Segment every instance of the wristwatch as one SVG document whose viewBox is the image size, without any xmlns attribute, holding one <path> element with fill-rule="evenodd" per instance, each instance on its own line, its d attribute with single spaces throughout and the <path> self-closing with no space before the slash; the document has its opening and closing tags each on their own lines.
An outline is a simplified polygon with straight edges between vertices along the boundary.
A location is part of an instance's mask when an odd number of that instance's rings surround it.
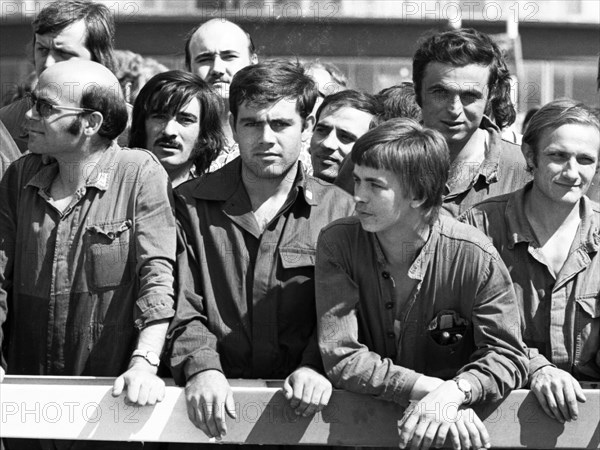
<svg viewBox="0 0 600 450">
<path fill-rule="evenodd" d="M 151 366 L 157 367 L 160 363 L 160 359 L 158 355 L 154 352 L 149 350 L 144 350 L 136 349 L 132 354 L 132 358 L 137 357 L 141 357 L 145 359 Z"/>
<path fill-rule="evenodd" d="M 472 386 L 470 382 L 463 378 L 461 378 L 457 376 L 457 377 L 453 378 L 453 380 L 457 385 L 458 389 L 462 392 L 463 392 L 464 396 L 463 404 L 468 404 L 471 402 L 472 396 Z"/>
</svg>

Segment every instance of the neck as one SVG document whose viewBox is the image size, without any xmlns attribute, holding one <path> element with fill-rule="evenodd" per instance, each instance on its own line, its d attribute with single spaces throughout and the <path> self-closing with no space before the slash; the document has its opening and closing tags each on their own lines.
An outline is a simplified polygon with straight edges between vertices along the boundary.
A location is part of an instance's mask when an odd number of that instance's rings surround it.
<svg viewBox="0 0 600 450">
<path fill-rule="evenodd" d="M 418 254 L 425 244 L 429 236 L 430 230 L 430 226 L 419 217 L 420 220 L 392 228 L 376 233 L 376 235 L 388 262 L 393 265 L 410 264 L 415 260 Z"/>
<path fill-rule="evenodd" d="M 573 204 L 561 204 L 553 201 L 547 197 L 537 189 L 534 182 L 531 190 L 526 194 L 525 201 L 525 212 L 530 221 L 535 223 L 535 228 L 538 228 L 542 235 L 551 235 L 562 226 L 580 220 L 579 208 L 581 200 Z"/>
<path fill-rule="evenodd" d="M 181 184 L 189 179 L 190 171 L 194 163 L 190 161 L 185 164 L 175 167 L 167 169 L 167 172 L 170 180 L 173 187 L 174 188 Z"/>
<path fill-rule="evenodd" d="M 75 151 L 70 153 L 63 153 L 52 155 L 58 162 L 59 171 L 57 177 L 62 186 L 69 191 L 74 192 L 79 188 L 85 185 L 90 175 L 95 176 L 98 174 L 96 164 L 110 145 L 92 148 L 90 144 L 84 144 Z"/>
<path fill-rule="evenodd" d="M 479 162 L 483 161 L 485 154 L 485 149 L 486 131 L 481 129 L 477 129 L 467 139 L 459 142 L 448 142 L 448 145 L 450 153 L 451 162 L 454 164 L 477 161 Z"/>
<path fill-rule="evenodd" d="M 294 163 L 288 172 L 277 178 L 261 178 L 252 173 L 242 164 L 242 180 L 251 201 L 254 212 L 267 200 L 277 197 L 287 197 L 293 186 L 298 170 L 298 164 Z"/>
</svg>

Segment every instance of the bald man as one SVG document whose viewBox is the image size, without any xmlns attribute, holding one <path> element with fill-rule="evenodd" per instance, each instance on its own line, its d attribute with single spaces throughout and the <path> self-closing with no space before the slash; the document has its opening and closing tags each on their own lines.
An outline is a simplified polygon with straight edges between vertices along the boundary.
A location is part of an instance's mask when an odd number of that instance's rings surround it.
<svg viewBox="0 0 600 450">
<path fill-rule="evenodd" d="M 229 87 L 234 76 L 240 69 L 258 62 L 255 45 L 249 34 L 237 25 L 227 20 L 219 19 L 212 19 L 198 26 L 189 33 L 185 46 L 186 67 L 188 71 L 198 75 L 205 81 L 212 85 L 221 96 L 226 103 L 221 120 L 227 143 L 209 169 L 210 173 L 239 156 L 239 150 L 235 143 L 229 121 L 228 112 Z"/>
<path fill-rule="evenodd" d="M 167 326 L 173 314 L 173 267 L 176 237 L 174 218 L 171 211 L 168 176 L 157 159 L 147 151 L 120 148 L 114 141 L 127 125 L 127 109 L 118 81 L 106 67 L 91 61 L 74 60 L 54 64 L 42 73 L 32 98 L 34 106 L 27 112 L 30 153 L 11 165 L 0 183 L 0 325 L 7 319 L 7 351 L 2 355 L 3 369 L 10 375 L 76 375 L 116 377 L 112 394 L 118 397 L 125 389 L 128 400 L 140 405 L 156 403 L 164 397 L 164 383 L 156 375 Z M 42 164 L 42 157 L 48 155 L 52 163 Z"/>
</svg>

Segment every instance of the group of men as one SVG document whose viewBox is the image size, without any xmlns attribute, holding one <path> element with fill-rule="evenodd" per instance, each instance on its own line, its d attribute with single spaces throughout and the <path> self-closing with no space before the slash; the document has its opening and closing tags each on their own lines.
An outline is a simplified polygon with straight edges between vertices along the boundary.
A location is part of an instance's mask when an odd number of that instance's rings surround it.
<svg viewBox="0 0 600 450">
<path fill-rule="evenodd" d="M 189 420 L 211 437 L 222 438 L 227 432 L 227 416 L 235 417 L 234 399 L 227 378 L 283 378 L 285 395 L 297 415 L 310 416 L 326 407 L 334 386 L 408 406 L 400 430 L 400 447 L 427 448 L 449 442 L 455 448 L 490 447 L 488 432 L 471 407 L 500 399 L 528 382 L 547 414 L 561 421 L 577 419 L 577 402 L 586 400 L 577 380 L 600 380 L 599 207 L 585 196 L 598 167 L 600 124 L 588 107 L 567 100 L 546 104 L 531 120 L 520 146 L 503 140 L 500 132 L 515 121 L 508 71 L 498 46 L 485 34 L 466 28 L 423 37 L 413 59 L 413 85 L 372 95 L 348 89 L 332 92 L 320 85 L 299 63 L 259 60 L 249 33 L 227 20 L 210 20 L 191 32 L 185 45 L 187 70 L 157 74 L 140 90 L 131 113 L 112 70 L 113 22 L 105 6 L 85 1 L 71 0 L 48 3 L 34 20 L 34 61 L 39 80 L 32 96 L 0 110 L 3 161 L 25 152 L 3 172 L 0 188 L 0 310 L 1 374 L 116 376 L 113 393 L 141 405 L 154 404 L 164 396 L 164 382 L 157 375 L 162 358 L 178 384 L 185 385 Z M 7 440 L 7 448 L 87 447 L 91 444 Z M 453 416 L 436 417 L 434 405 L 458 405 Z"/>
</svg>

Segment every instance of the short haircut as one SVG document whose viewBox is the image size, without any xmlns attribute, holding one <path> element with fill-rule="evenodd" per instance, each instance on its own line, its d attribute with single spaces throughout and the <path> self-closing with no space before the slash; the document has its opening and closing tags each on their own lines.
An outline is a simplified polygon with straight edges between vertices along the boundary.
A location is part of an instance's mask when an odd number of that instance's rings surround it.
<svg viewBox="0 0 600 450">
<path fill-rule="evenodd" d="M 297 100 L 297 110 L 304 121 L 311 112 L 318 94 L 316 84 L 312 78 L 308 76 L 301 64 L 278 60 L 270 60 L 243 68 L 234 75 L 230 88 L 229 107 L 235 123 L 237 119 L 238 108 L 245 102 L 252 106 L 265 107 L 284 98 Z"/>
<path fill-rule="evenodd" d="M 544 105 L 532 116 L 528 124 L 522 139 L 523 144 L 527 145 L 532 149 L 534 166 L 537 166 L 538 153 L 539 151 L 538 145 L 543 133 L 549 130 L 555 130 L 563 125 L 572 124 L 584 125 L 594 127 L 600 132 L 600 122 L 593 109 L 582 103 L 576 102 L 570 99 L 558 99 Z M 532 170 L 532 166 L 527 169 Z"/>
<path fill-rule="evenodd" d="M 345 107 L 347 107 L 366 112 L 375 116 L 381 114 L 383 110 L 381 104 L 377 98 L 370 94 L 355 90 L 344 90 L 325 97 L 316 113 L 316 122 L 318 123 L 320 116 L 326 108 L 333 112 Z"/>
<path fill-rule="evenodd" d="M 204 173 L 225 145 L 225 139 L 222 128 L 220 118 L 223 108 L 223 104 L 219 95 L 204 81 L 197 75 L 179 70 L 173 70 L 156 75 L 147 82 L 138 95 L 134 104 L 129 146 L 134 147 L 146 148 L 146 132 L 145 123 L 150 114 L 157 112 L 174 116 L 194 98 L 198 100 L 200 107 L 199 128 L 200 128 L 197 145 L 192 154 L 196 169 L 199 174 Z"/>
<path fill-rule="evenodd" d="M 378 118 L 378 124 L 394 118 L 409 118 L 420 122 L 422 119 L 421 108 L 417 103 L 413 82 L 403 82 L 401 83 L 381 90 L 376 96 L 381 103 L 383 108 L 383 112 Z"/>
<path fill-rule="evenodd" d="M 412 119 L 402 118 L 396 118 L 385 122 L 361 136 L 356 142 L 351 153 L 351 159 L 354 164 L 380 170 L 388 170 L 397 175 L 401 186 L 404 192 L 417 198 L 425 200 L 421 207 L 424 212 L 424 218 L 431 224 L 437 217 L 442 204 L 443 194 L 447 179 L 450 163 L 449 151 L 445 139 L 438 131 L 424 127 Z"/>
<path fill-rule="evenodd" d="M 191 41 L 194 35 L 202 25 L 209 22 L 205 22 L 196 26 L 187 34 L 185 44 L 185 66 L 188 71 L 191 71 L 192 56 L 190 50 Z M 228 20 L 220 19 L 212 19 L 214 20 L 218 20 L 222 22 L 227 22 L 231 23 L 235 25 L 243 31 L 246 36 L 248 40 L 248 52 L 250 59 L 253 56 L 257 56 L 257 50 L 254 42 L 250 34 L 243 28 L 239 25 L 232 22 Z"/>
<path fill-rule="evenodd" d="M 515 121 L 516 113 L 510 97 L 510 74 L 500 48 L 489 35 L 470 28 L 428 34 L 419 41 L 418 47 L 413 58 L 413 79 L 417 103 L 422 106 L 422 83 L 428 63 L 436 62 L 457 67 L 473 64 L 489 67 L 489 75 L 487 87 L 489 94 L 488 106 L 486 113 L 492 116 L 496 123 L 501 128 L 509 127 Z"/>
<path fill-rule="evenodd" d="M 126 94 L 126 100 L 130 103 L 134 102 L 141 89 L 150 78 L 158 74 L 170 70 L 155 59 L 146 57 L 128 50 L 115 50 L 116 69 L 115 74 L 124 92 L 129 88 L 129 98 Z"/>
<path fill-rule="evenodd" d="M 316 69 L 321 69 L 327 72 L 335 85 L 332 87 L 337 91 L 347 88 L 347 77 L 334 63 L 324 62 L 318 59 L 308 62 L 304 64 L 304 68 L 308 71 Z M 324 92 L 323 87 L 325 86 L 317 86 L 319 93 Z"/>
<path fill-rule="evenodd" d="M 99 112 L 103 115 L 103 122 L 98 132 L 99 136 L 111 141 L 119 136 L 126 128 L 129 116 L 125 99 L 120 87 L 107 87 L 96 84 L 92 84 L 85 87 L 80 102 L 81 107 L 93 110 Z"/>
<path fill-rule="evenodd" d="M 85 47 L 90 51 L 92 60 L 105 66 L 114 73 L 115 69 L 114 52 L 114 39 L 115 31 L 114 20 L 111 12 L 105 5 L 83 0 L 56 0 L 49 3 L 42 9 L 33 22 L 33 42 L 35 46 L 35 34 L 57 33 L 76 22 L 83 20 L 86 28 Z"/>
</svg>

